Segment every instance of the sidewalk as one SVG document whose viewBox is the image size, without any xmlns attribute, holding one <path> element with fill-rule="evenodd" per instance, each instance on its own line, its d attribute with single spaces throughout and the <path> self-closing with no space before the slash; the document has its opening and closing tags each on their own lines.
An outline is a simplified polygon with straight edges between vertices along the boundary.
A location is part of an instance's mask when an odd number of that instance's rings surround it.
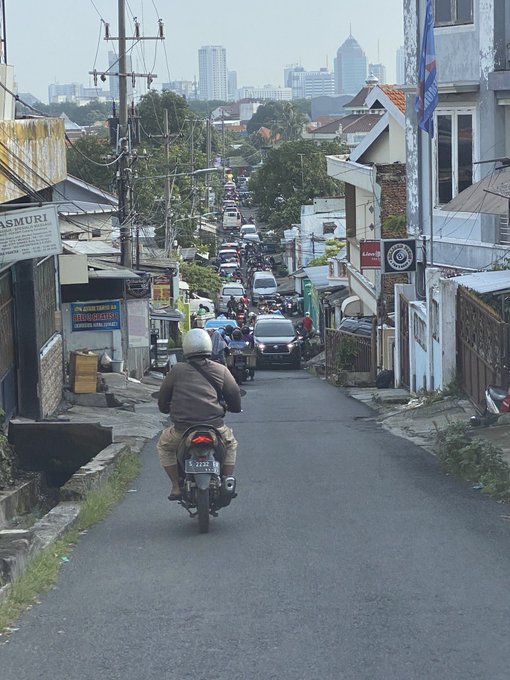
<svg viewBox="0 0 510 680">
<path fill-rule="evenodd" d="M 447 397 L 439 401 L 428 403 L 422 399 L 413 399 L 406 389 L 353 388 L 344 388 L 348 394 L 376 411 L 374 419 L 381 423 L 384 428 L 397 435 L 405 438 L 435 454 L 436 432 L 459 420 L 468 423 L 475 410 L 472 404 L 468 400 L 457 397 Z M 473 428 L 471 436 L 488 440 L 503 451 L 503 459 L 510 465 L 510 415 L 500 416 L 498 423 L 487 427 Z"/>
<path fill-rule="evenodd" d="M 17 525 L 19 514 L 18 508 L 23 507 L 23 512 L 31 511 L 31 497 L 36 502 L 39 485 L 36 477 L 13 488 L 0 491 L 0 602 L 8 595 L 12 581 L 20 576 L 37 553 L 56 541 L 75 525 L 80 511 L 81 503 L 87 491 L 101 486 L 117 467 L 122 458 L 130 452 L 138 452 L 164 428 L 167 417 L 159 412 L 156 400 L 152 395 L 159 390 L 163 376 L 151 373 L 141 382 L 130 380 L 122 374 L 102 374 L 109 392 L 83 395 L 71 395 L 72 400 L 81 401 L 86 405 L 73 404 L 61 416 L 62 420 L 83 423 L 94 423 L 113 428 L 113 443 L 76 471 L 59 491 L 60 497 L 59 503 L 27 529 Z M 106 393 L 116 406 L 107 406 Z"/>
</svg>

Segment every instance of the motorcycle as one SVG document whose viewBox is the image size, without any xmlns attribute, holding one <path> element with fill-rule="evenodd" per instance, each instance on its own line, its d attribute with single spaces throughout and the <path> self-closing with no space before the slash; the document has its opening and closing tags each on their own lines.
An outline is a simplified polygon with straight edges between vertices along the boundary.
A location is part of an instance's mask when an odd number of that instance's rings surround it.
<svg viewBox="0 0 510 680">
<path fill-rule="evenodd" d="M 182 498 L 179 502 L 189 513 L 191 517 L 198 517 L 199 533 L 208 533 L 210 516 L 216 517 L 219 509 L 228 506 L 235 496 L 236 482 L 235 476 L 221 477 L 221 467 L 225 458 L 225 449 L 220 434 L 214 427 L 207 425 L 194 425 L 184 432 L 177 455 L 180 477 L 180 485 L 182 492 Z"/>
<path fill-rule="evenodd" d="M 236 310 L 235 317 L 236 321 L 239 326 L 243 326 L 245 324 L 248 310 L 245 304 L 238 304 Z"/>
<path fill-rule="evenodd" d="M 506 389 L 499 386 L 494 386 L 490 385 L 486 387 L 484 398 L 484 408 L 481 413 L 476 415 L 471 418 L 471 425 L 475 427 L 490 425 L 498 420 L 499 416 L 504 413 L 510 413 L 510 386 Z"/>
</svg>

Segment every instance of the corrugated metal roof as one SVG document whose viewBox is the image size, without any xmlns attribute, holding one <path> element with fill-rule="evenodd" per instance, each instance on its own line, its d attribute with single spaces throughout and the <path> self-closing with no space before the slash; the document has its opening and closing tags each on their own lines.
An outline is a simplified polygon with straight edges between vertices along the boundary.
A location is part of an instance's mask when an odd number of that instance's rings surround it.
<svg viewBox="0 0 510 680">
<path fill-rule="evenodd" d="M 447 211 L 472 213 L 476 214 L 480 213 L 484 213 L 508 216 L 509 208 L 509 202 L 507 196 L 507 187 L 504 185 L 510 181 L 510 168 L 509 166 L 497 169 L 478 182 L 473 184 L 461 192 L 448 203 L 442 206 L 441 210 Z"/>
<path fill-rule="evenodd" d="M 479 272 L 452 277 L 452 280 L 465 287 L 480 293 L 495 293 L 510 290 L 510 270 L 504 270 L 500 271 L 495 271 Z"/>
<path fill-rule="evenodd" d="M 120 255 L 120 250 L 102 241 L 90 241 L 68 240 L 62 240 L 64 251 L 79 254 L 83 254 L 91 256 Z"/>
</svg>

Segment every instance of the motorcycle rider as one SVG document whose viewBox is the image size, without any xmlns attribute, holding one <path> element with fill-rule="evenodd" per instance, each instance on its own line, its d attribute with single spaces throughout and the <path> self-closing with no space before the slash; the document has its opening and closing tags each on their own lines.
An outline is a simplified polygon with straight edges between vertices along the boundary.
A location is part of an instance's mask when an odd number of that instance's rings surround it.
<svg viewBox="0 0 510 680">
<path fill-rule="evenodd" d="M 233 313 L 235 310 L 236 301 L 234 296 L 232 295 L 231 295 L 227 303 L 227 312 L 229 313 Z"/>
<path fill-rule="evenodd" d="M 241 412 L 241 396 L 239 388 L 229 370 L 224 366 L 211 360 L 212 344 L 208 333 L 202 329 L 192 329 L 183 337 L 183 354 L 186 361 L 176 364 L 164 379 L 159 392 L 158 401 L 159 410 L 163 413 L 170 413 L 172 425 L 163 430 L 157 445 L 160 461 L 171 482 L 171 492 L 168 500 L 179 500 L 181 496 L 177 458 L 177 451 L 184 432 L 191 426 L 203 424 L 215 427 L 221 436 L 226 450 L 226 455 L 221 472 L 224 477 L 233 475 L 236 458 L 237 442 L 231 429 L 223 423 L 226 410 L 236 413 Z M 226 406 L 220 403 L 216 386 L 223 396 Z M 207 374 L 211 381 L 203 375 L 202 371 Z"/>
</svg>

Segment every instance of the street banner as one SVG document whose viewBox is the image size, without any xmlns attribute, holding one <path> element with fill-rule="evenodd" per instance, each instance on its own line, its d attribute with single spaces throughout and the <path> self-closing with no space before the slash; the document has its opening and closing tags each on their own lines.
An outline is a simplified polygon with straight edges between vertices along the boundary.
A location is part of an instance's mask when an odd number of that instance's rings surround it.
<svg viewBox="0 0 510 680">
<path fill-rule="evenodd" d="M 365 240 L 360 242 L 360 266 L 361 270 L 368 269 L 374 269 L 379 270 L 381 267 L 381 242 L 378 240 Z"/>
<path fill-rule="evenodd" d="M 165 274 L 154 277 L 152 281 L 152 300 L 154 308 L 159 308 L 169 306 L 171 302 L 171 281 L 169 276 Z"/>
<path fill-rule="evenodd" d="M 0 212 L 0 264 L 58 254 L 62 253 L 62 249 L 57 208 L 53 205 Z"/>
<path fill-rule="evenodd" d="M 109 301 L 90 303 L 71 303 L 71 313 L 72 331 L 103 331 L 120 330 L 121 326 L 121 312 L 119 299 Z"/>
<path fill-rule="evenodd" d="M 415 110 L 418 115 L 417 118 L 418 126 L 432 137 L 434 136 L 434 112 L 438 104 L 438 86 L 437 71 L 434 36 L 434 22 L 432 4 L 432 0 L 426 0 L 425 22 L 422 40 L 421 54 L 418 71 L 418 79 L 417 92 L 415 100 Z"/>
<path fill-rule="evenodd" d="M 404 273 L 416 271 L 416 241 L 413 239 L 403 239 L 399 240 L 382 240 L 384 253 L 383 268 L 383 273 Z"/>
</svg>

